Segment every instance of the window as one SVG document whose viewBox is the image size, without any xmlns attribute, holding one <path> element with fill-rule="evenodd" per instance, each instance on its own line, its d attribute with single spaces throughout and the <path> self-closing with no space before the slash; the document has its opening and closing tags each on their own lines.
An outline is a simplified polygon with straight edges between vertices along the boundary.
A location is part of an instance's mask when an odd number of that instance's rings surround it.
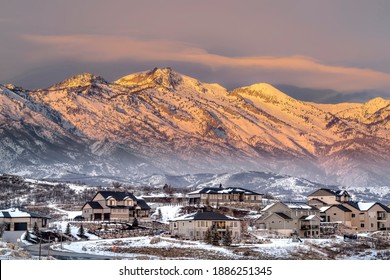
<svg viewBox="0 0 390 280">
<path fill-rule="evenodd" d="M 352 214 L 352 218 L 355 218 L 355 214 Z"/>
<path fill-rule="evenodd" d="M 336 216 L 336 213 L 333 213 L 334 216 Z"/>
<path fill-rule="evenodd" d="M 361 223 L 360 226 L 362 228 L 364 228 L 365 224 L 364 226 L 364 223 Z"/>
<path fill-rule="evenodd" d="M 374 226 L 374 224 L 372 222 L 370 226 L 371 226 L 372 229 Z"/>
</svg>

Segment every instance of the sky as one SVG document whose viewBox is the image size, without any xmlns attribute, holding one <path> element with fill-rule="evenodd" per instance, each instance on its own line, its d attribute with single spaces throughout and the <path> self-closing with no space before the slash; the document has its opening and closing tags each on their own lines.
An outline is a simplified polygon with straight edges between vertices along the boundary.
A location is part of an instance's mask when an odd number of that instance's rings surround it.
<svg viewBox="0 0 390 280">
<path fill-rule="evenodd" d="M 13 83 L 28 89 L 44 88 L 79 73 L 89 72 L 103 77 L 110 82 L 131 73 L 149 70 L 155 67 L 172 67 L 175 71 L 209 83 L 218 83 L 229 89 L 261 82 L 289 85 L 305 88 L 329 89 L 348 94 L 352 92 L 390 92 L 390 0 L 329 0 L 325 1 L 309 0 L 244 0 L 240 1 L 224 0 L 181 0 L 151 1 L 113 0 L 109 1 L 93 0 L 12 0 L 0 0 L 0 83 Z"/>
</svg>

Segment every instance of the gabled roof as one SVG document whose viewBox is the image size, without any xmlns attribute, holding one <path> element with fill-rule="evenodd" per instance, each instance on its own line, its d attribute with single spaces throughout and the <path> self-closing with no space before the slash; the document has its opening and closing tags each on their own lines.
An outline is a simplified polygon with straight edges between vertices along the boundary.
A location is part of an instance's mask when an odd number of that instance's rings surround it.
<svg viewBox="0 0 390 280">
<path fill-rule="evenodd" d="M 295 210 L 319 210 L 316 207 L 308 205 L 307 203 L 303 202 L 282 202 L 289 208 Z"/>
<path fill-rule="evenodd" d="M 145 200 L 141 199 L 137 199 L 137 206 L 141 207 L 141 210 L 150 210 L 151 208 L 146 202 Z"/>
<path fill-rule="evenodd" d="M 215 212 L 197 212 L 195 213 L 194 213 L 186 215 L 173 219 L 172 221 L 194 220 L 214 220 L 218 221 L 235 220 L 240 220 L 232 217 L 229 217 L 223 214 Z"/>
<path fill-rule="evenodd" d="M 390 213 L 390 208 L 383 204 L 379 202 L 352 202 L 350 201 L 345 203 L 362 212 L 367 211 L 373 207 L 373 206 L 378 205 L 384 209 L 387 213 Z"/>
<path fill-rule="evenodd" d="M 82 209 L 87 205 L 88 205 L 93 209 L 102 209 L 104 208 L 100 205 L 101 204 L 95 201 L 88 201 L 90 202 L 86 202 L 82 208 Z"/>
<path fill-rule="evenodd" d="M 321 207 L 321 212 L 324 212 L 330 209 L 330 208 L 334 208 L 334 207 L 339 209 L 344 212 L 352 212 L 351 210 L 344 206 L 340 204 L 334 204 L 336 205 L 332 205 L 328 207 L 326 208 L 328 209 L 322 209 Z"/>
<path fill-rule="evenodd" d="M 239 194 L 241 193 L 249 195 L 263 195 L 261 194 L 247 189 L 234 187 L 228 188 L 222 188 L 218 187 L 218 188 L 207 187 L 190 193 L 188 194 Z"/>
<path fill-rule="evenodd" d="M 312 220 L 316 218 L 319 220 L 321 219 L 316 215 L 304 215 L 306 216 L 302 216 L 300 219 L 300 220 L 304 220 L 308 221 Z"/>
<path fill-rule="evenodd" d="M 346 196 L 350 197 L 349 193 L 345 190 L 338 190 L 326 188 L 321 188 L 319 189 L 308 195 L 307 195 L 308 197 L 312 196 L 316 194 L 316 192 L 323 191 L 327 192 L 330 195 L 328 196 L 333 196 L 340 197 L 345 195 Z"/>
<path fill-rule="evenodd" d="M 309 205 L 304 202 L 276 202 L 266 206 L 266 207 L 261 210 L 261 212 L 266 212 L 273 207 L 278 204 L 280 204 L 291 210 L 303 210 L 318 211 L 318 208 Z"/>
<path fill-rule="evenodd" d="M 111 197 L 115 199 L 116 200 L 121 201 L 129 197 L 130 198 L 135 201 L 137 201 L 137 199 L 132 193 L 128 192 L 109 191 L 108 191 L 99 191 L 92 200 L 99 194 L 100 194 L 105 198 L 103 199 L 108 199 Z"/>
</svg>

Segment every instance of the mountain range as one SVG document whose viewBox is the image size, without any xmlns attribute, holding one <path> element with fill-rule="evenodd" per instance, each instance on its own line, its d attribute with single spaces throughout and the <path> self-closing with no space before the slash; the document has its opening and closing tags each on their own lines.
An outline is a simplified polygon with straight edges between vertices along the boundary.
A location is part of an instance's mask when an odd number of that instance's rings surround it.
<svg viewBox="0 0 390 280">
<path fill-rule="evenodd" d="M 351 187 L 390 186 L 390 101 L 378 97 L 364 103 L 319 104 L 297 100 L 285 94 L 270 84 L 261 83 L 230 90 L 216 84 L 208 84 L 178 73 L 169 68 L 156 68 L 151 70 L 128 75 L 113 82 L 108 82 L 101 77 L 86 73 L 75 76 L 44 89 L 28 90 L 12 85 L 0 85 L 0 173 L 9 173 L 38 178 L 94 177 L 99 178 L 119 177 L 133 181 L 154 174 L 180 175 L 185 174 L 260 171 L 301 177 L 325 184 L 335 184 Z"/>
</svg>

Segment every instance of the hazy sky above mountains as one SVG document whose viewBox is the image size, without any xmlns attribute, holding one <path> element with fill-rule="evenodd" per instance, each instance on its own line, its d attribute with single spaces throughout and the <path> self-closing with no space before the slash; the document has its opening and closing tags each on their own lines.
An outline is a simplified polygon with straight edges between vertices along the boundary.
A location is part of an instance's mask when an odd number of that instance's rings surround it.
<svg viewBox="0 0 390 280">
<path fill-rule="evenodd" d="M 302 87 L 325 88 L 341 91 L 363 91 L 369 89 L 388 91 L 390 87 L 390 0 L 333 0 L 323 1 L 307 0 L 263 1 L 259 0 L 239 1 L 222 0 L 206 1 L 178 1 L 80 0 L 55 1 L 51 0 L 0 0 L 0 33 L 1 37 L 0 60 L 0 83 L 14 83 L 29 89 L 45 87 L 80 72 L 90 72 L 111 81 L 127 74 L 153 68 L 170 66 L 176 71 L 199 79 L 205 82 L 218 83 L 228 88 L 243 86 L 259 82 L 266 82 L 274 84 L 288 84 Z"/>
</svg>

